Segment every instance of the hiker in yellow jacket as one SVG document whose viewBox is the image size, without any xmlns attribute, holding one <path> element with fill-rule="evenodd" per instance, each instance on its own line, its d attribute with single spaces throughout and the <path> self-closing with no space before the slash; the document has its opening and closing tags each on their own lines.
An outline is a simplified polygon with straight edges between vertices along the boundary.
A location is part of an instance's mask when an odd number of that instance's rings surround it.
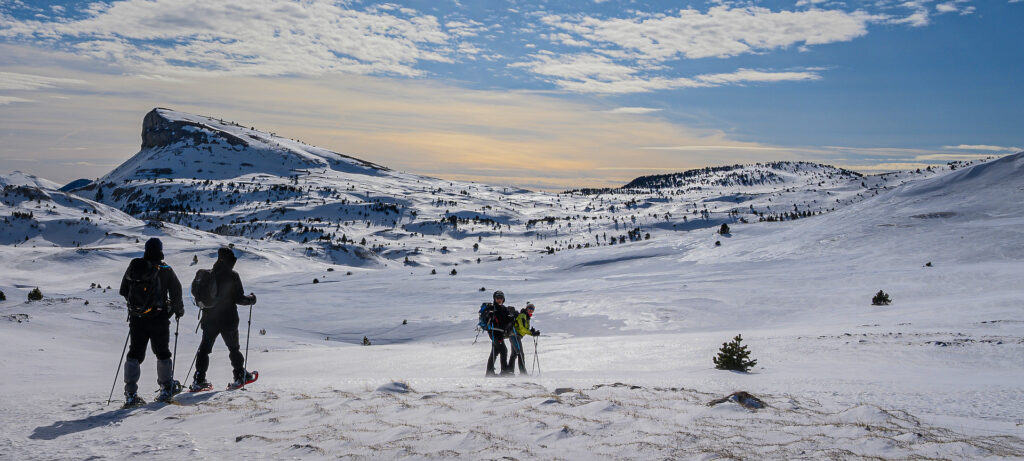
<svg viewBox="0 0 1024 461">
<path fill-rule="evenodd" d="M 528 302 L 525 308 L 521 310 L 514 323 L 513 333 L 510 337 L 510 342 L 512 346 L 512 356 L 509 363 L 508 368 L 511 373 L 514 369 L 517 358 L 520 374 L 526 374 L 524 351 L 521 339 L 525 336 L 539 336 L 540 332 L 530 327 L 530 321 L 535 310 L 535 306 Z"/>
</svg>

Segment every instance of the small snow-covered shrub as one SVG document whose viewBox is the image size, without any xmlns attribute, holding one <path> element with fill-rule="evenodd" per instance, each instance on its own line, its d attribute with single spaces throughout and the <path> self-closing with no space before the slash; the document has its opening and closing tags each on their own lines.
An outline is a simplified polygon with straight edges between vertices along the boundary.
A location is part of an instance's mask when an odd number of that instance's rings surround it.
<svg viewBox="0 0 1024 461">
<path fill-rule="evenodd" d="M 43 299 L 43 295 L 38 287 L 35 288 L 29 292 L 27 297 L 28 301 L 36 301 L 41 300 Z"/>
<path fill-rule="evenodd" d="M 872 298 L 872 305 L 888 305 L 891 303 L 891 299 L 888 294 L 881 290 Z"/>
<path fill-rule="evenodd" d="M 456 269 L 453 268 L 450 273 L 450 275 L 455 276 L 453 275 L 457 275 L 457 273 Z"/>
<path fill-rule="evenodd" d="M 719 351 L 718 356 L 712 359 L 716 368 L 724 370 L 732 370 L 745 372 L 756 365 L 757 361 L 749 359 L 750 353 L 745 345 L 741 345 L 742 338 L 739 334 L 730 342 L 724 343 Z"/>
</svg>

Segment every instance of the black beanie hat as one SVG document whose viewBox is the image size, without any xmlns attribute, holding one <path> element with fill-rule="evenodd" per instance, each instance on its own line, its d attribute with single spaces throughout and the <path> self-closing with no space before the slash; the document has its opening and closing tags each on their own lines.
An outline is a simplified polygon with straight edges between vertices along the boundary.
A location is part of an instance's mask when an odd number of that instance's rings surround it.
<svg viewBox="0 0 1024 461">
<path fill-rule="evenodd" d="M 162 251 L 163 246 L 161 240 L 155 237 L 149 239 L 145 244 L 145 250 L 143 258 L 147 260 L 156 261 L 162 261 L 164 257 Z"/>
<path fill-rule="evenodd" d="M 230 248 L 226 247 L 221 247 L 218 251 L 218 260 L 225 260 L 223 261 L 234 263 L 237 259 L 233 252 Z"/>
</svg>

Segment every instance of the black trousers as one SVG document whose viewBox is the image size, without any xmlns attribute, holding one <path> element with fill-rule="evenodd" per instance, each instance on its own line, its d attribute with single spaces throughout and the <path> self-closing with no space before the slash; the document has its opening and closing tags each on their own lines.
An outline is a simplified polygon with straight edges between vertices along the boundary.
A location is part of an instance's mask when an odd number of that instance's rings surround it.
<svg viewBox="0 0 1024 461">
<path fill-rule="evenodd" d="M 129 320 L 130 336 L 130 342 L 127 357 L 142 363 L 145 358 L 145 350 L 148 342 L 156 359 L 161 360 L 170 359 L 172 354 L 169 348 L 169 318 L 160 314 L 153 317 L 139 317 L 131 316 Z"/>
<path fill-rule="evenodd" d="M 503 333 L 499 332 L 489 331 L 492 347 L 487 364 L 487 373 L 494 373 L 494 366 L 495 358 L 500 356 L 501 371 L 504 372 L 508 368 L 507 357 L 507 349 L 504 343 Z"/>
<path fill-rule="evenodd" d="M 525 358 L 523 348 L 522 337 L 517 335 L 510 336 L 509 340 L 511 345 L 511 355 L 508 364 L 508 370 L 512 372 L 515 368 L 518 359 L 518 367 L 521 374 L 526 374 L 527 372 L 525 365 Z"/>
<path fill-rule="evenodd" d="M 218 336 L 222 338 L 229 351 L 229 357 L 235 377 L 244 372 L 244 356 L 240 351 L 238 325 L 238 318 L 208 319 L 202 323 L 202 338 L 196 358 L 196 377 L 203 380 L 209 367 L 209 355 Z"/>
</svg>

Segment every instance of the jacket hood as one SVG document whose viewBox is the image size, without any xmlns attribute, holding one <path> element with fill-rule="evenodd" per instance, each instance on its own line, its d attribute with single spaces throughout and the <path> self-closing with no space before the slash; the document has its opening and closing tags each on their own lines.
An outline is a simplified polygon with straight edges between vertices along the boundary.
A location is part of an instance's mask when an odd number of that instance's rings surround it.
<svg viewBox="0 0 1024 461">
<path fill-rule="evenodd" d="M 214 271 L 227 270 L 232 270 L 237 260 L 231 248 L 223 247 L 218 250 L 218 258 L 214 265 Z"/>
<path fill-rule="evenodd" d="M 150 238 L 145 244 L 145 250 L 143 259 L 155 262 L 159 262 L 163 260 L 164 256 L 162 252 L 162 241 L 157 238 Z"/>
</svg>

